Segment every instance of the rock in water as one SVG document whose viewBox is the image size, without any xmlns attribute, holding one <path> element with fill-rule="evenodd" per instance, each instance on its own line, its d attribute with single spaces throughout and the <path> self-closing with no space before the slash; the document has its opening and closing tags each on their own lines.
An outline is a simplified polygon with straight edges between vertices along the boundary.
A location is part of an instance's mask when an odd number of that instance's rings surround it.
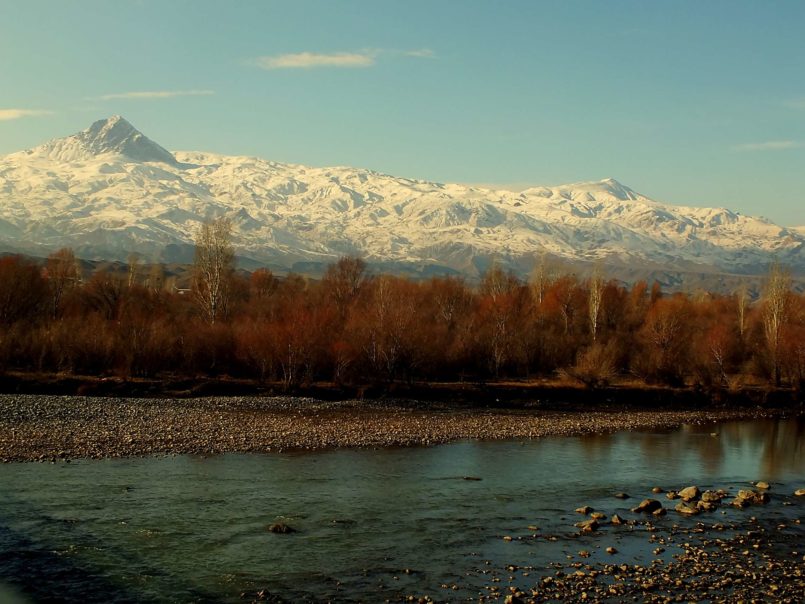
<svg viewBox="0 0 805 604">
<path fill-rule="evenodd" d="M 589 506 L 584 506 L 577 508 L 575 511 L 580 514 L 585 515 L 587 515 L 593 512 L 593 508 Z"/>
<path fill-rule="evenodd" d="M 593 532 L 599 528 L 599 522 L 595 519 L 590 519 L 575 524 L 575 526 L 579 528 L 584 532 Z"/>
<path fill-rule="evenodd" d="M 736 500 L 740 499 L 744 501 L 748 504 L 766 504 L 770 499 L 768 492 L 758 492 L 751 490 L 741 489 L 738 493 Z M 734 501 L 732 505 L 736 505 Z M 746 506 L 738 506 L 742 508 Z"/>
<path fill-rule="evenodd" d="M 611 519 L 611 524 L 616 525 L 621 525 L 625 523 L 624 519 L 617 514 L 614 514 Z"/>
<path fill-rule="evenodd" d="M 640 504 L 631 510 L 634 512 L 652 513 L 659 509 L 663 507 L 661 503 L 657 500 L 653 499 L 644 499 Z"/>
<path fill-rule="evenodd" d="M 675 509 L 678 513 L 689 516 L 695 515 L 699 513 L 699 509 L 696 507 L 684 502 L 681 502 L 676 505 Z"/>
<path fill-rule="evenodd" d="M 717 503 L 721 501 L 722 497 L 719 493 L 714 491 L 708 490 L 701 494 L 701 502 Z"/>
<path fill-rule="evenodd" d="M 697 486 L 690 486 L 683 489 L 678 492 L 679 497 L 686 501 L 691 501 L 696 499 L 700 496 L 700 492 Z"/>
<path fill-rule="evenodd" d="M 766 490 L 770 488 L 770 486 L 768 482 L 763 481 L 759 481 L 755 483 L 756 488 Z"/>
<path fill-rule="evenodd" d="M 701 500 L 696 503 L 696 507 L 699 511 L 708 512 L 712 512 L 717 508 L 717 504 L 712 502 L 708 501 Z"/>
<path fill-rule="evenodd" d="M 268 529 L 269 532 L 277 534 L 289 534 L 297 532 L 296 530 L 289 526 L 283 523 L 274 523 L 269 526 Z"/>
<path fill-rule="evenodd" d="M 795 496 L 805 496 L 805 488 L 801 489 L 797 489 L 794 493 Z"/>
</svg>

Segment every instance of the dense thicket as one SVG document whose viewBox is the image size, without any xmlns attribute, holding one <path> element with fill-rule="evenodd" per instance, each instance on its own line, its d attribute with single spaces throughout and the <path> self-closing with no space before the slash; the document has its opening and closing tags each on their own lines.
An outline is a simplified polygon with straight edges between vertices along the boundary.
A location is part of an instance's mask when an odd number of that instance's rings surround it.
<svg viewBox="0 0 805 604">
<path fill-rule="evenodd" d="M 764 298 L 751 303 L 744 291 L 731 295 L 667 295 L 641 281 L 628 288 L 595 275 L 585 280 L 539 267 L 527 283 L 495 267 L 474 287 L 457 277 L 414 281 L 390 275 L 369 275 L 362 260 L 347 257 L 332 266 L 321 280 L 309 280 L 293 274 L 280 279 L 262 269 L 246 278 L 227 272 L 225 312 L 212 312 L 204 296 L 166 290 L 155 270 L 117 274 L 98 272 L 81 280 L 70 250 L 61 250 L 41 266 L 14 255 L 0 259 L 0 369 L 134 377 L 230 375 L 279 382 L 290 388 L 313 381 L 359 384 L 407 380 L 482 380 L 563 376 L 593 386 L 624 378 L 671 385 L 694 384 L 729 388 L 751 379 L 801 388 L 805 382 L 805 296 L 794 294 L 784 270 L 774 266 Z"/>
</svg>

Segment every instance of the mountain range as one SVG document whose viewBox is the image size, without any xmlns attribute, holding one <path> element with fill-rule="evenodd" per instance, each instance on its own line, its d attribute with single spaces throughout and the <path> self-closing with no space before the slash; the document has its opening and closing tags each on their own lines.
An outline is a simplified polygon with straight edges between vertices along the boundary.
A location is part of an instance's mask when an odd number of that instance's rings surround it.
<svg viewBox="0 0 805 604">
<path fill-rule="evenodd" d="M 805 274 L 805 227 L 786 227 L 722 208 L 683 207 L 654 201 L 613 179 L 556 186 L 537 186 L 517 192 L 457 184 L 445 184 L 391 176 L 365 169 L 346 167 L 309 167 L 256 158 L 197 152 L 170 152 L 144 135 L 119 115 L 96 122 L 82 132 L 0 158 L 0 250 L 40 255 L 68 245 L 85 259 L 124 260 L 135 252 L 147 261 L 192 262 L 194 236 L 201 222 L 223 215 L 232 219 L 236 252 L 242 267 L 267 266 L 277 271 L 315 272 L 344 254 L 359 255 L 381 269 L 420 274 L 451 273 L 477 277 L 495 261 L 523 276 L 543 254 L 582 266 L 601 263 L 616 274 L 636 277 L 651 273 L 680 284 L 689 275 L 759 275 L 774 258 L 789 266 L 795 274 Z"/>
</svg>

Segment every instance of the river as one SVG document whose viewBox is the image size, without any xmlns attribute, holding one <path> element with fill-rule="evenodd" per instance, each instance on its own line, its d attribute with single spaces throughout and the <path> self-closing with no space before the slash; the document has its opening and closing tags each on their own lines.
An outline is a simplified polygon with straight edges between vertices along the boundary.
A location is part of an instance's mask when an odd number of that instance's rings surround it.
<svg viewBox="0 0 805 604">
<path fill-rule="evenodd" d="M 544 567 L 586 548 L 594 559 L 606 559 L 605 546 L 618 544 L 612 561 L 646 561 L 652 559 L 652 546 L 636 528 L 581 537 L 572 524 L 582 519 L 573 509 L 583 505 L 635 519 L 629 510 L 656 485 L 670 490 L 696 483 L 700 488 L 747 488 L 750 481 L 769 481 L 773 500 L 786 496 L 791 504 L 768 509 L 782 523 L 803 516 L 805 502 L 789 495 L 805 484 L 805 419 L 795 418 L 689 426 L 666 432 L 628 432 L 586 437 L 551 437 L 528 441 L 470 441 L 430 447 L 257 455 L 231 454 L 209 457 L 186 456 L 0 465 L 0 602 L 240 602 L 242 593 L 270 592 L 287 600 L 394 601 L 408 594 L 427 594 L 440 599 L 475 598 L 496 574 L 506 583 L 506 566 L 517 567 L 521 583 L 530 580 L 522 567 Z M 714 513 L 724 521 L 758 512 L 725 508 Z M 273 534 L 266 527 L 279 521 L 297 530 L 292 534 Z M 655 523 L 696 524 L 671 512 Z M 620 490 L 633 496 L 626 501 L 612 496 Z M 673 556 L 672 546 L 662 556 Z"/>
</svg>

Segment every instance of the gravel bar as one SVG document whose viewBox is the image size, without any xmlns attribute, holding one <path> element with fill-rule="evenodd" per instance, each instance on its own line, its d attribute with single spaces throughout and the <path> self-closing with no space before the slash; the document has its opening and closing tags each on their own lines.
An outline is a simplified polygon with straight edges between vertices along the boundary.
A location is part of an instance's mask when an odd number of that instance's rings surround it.
<svg viewBox="0 0 805 604">
<path fill-rule="evenodd" d="M 779 416 L 791 412 L 756 408 L 693 410 L 629 410 L 598 407 L 593 411 L 574 411 L 541 410 L 538 404 L 518 409 L 478 409 L 415 401 L 348 401 L 329 402 L 297 397 L 255 397 L 163 398 L 119 398 L 34 395 L 0 395 L 0 460 L 6 462 L 180 454 L 215 454 L 229 452 L 272 452 L 286 450 L 316 450 L 339 447 L 371 448 L 436 444 L 465 439 L 527 439 L 543 437 L 671 428 L 687 423 L 700 424 L 728 420 Z"/>
</svg>

